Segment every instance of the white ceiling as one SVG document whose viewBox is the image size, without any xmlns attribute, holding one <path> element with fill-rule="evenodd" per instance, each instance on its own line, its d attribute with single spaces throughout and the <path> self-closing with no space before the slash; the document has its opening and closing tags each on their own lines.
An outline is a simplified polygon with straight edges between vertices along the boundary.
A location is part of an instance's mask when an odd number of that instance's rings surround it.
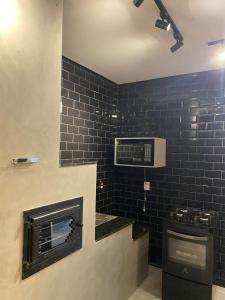
<svg viewBox="0 0 225 300">
<path fill-rule="evenodd" d="M 172 55 L 169 49 L 174 43 L 172 32 L 168 32 L 155 28 L 154 24 L 159 15 L 158 9 L 153 0 L 146 0 L 138 9 L 133 5 L 132 0 L 64 0 L 63 51 L 63 55 L 118 83 L 124 83 L 169 76 L 193 72 L 220 68 L 225 64 L 218 59 L 218 55 L 222 50 L 222 46 L 207 47 L 207 41 L 225 38 L 225 0 L 167 0 L 163 1 L 184 37 L 185 46 Z"/>
</svg>

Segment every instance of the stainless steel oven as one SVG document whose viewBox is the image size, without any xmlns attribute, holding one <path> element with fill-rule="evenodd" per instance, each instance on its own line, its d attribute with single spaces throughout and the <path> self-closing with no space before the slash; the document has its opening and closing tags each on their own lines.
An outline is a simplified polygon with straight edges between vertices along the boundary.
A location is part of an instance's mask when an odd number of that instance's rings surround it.
<svg viewBox="0 0 225 300">
<path fill-rule="evenodd" d="M 162 288 L 162 300 L 212 300 L 213 265 L 214 259 L 214 244 L 213 239 L 216 222 L 216 213 L 212 211 L 206 211 L 189 208 L 178 208 L 174 211 L 171 211 L 169 219 L 164 223 L 163 238 L 163 265 Z"/>
</svg>

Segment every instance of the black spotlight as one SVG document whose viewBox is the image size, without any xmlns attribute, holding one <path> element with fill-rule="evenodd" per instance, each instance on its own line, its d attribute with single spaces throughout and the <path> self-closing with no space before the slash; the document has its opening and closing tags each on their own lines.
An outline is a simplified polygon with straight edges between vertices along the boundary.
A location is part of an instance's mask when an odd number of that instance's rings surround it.
<svg viewBox="0 0 225 300">
<path fill-rule="evenodd" d="M 133 2 L 136 7 L 140 7 L 140 5 L 145 1 L 143 0 L 133 0 Z"/>
<path fill-rule="evenodd" d="M 171 24 L 164 20 L 158 19 L 155 24 L 155 27 L 157 27 L 164 30 L 169 31 L 171 27 Z"/>
<path fill-rule="evenodd" d="M 170 48 L 171 52 L 173 53 L 182 47 L 184 44 L 182 41 L 177 40 L 175 44 Z"/>
</svg>

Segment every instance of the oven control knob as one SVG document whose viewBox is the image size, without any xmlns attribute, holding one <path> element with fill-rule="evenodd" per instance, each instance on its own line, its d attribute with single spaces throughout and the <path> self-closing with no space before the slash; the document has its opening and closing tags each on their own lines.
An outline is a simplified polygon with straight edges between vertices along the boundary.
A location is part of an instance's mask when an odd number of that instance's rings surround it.
<svg viewBox="0 0 225 300">
<path fill-rule="evenodd" d="M 185 268 L 187 267 L 183 268 L 183 273 L 188 274 L 189 273 L 187 268 Z"/>
<path fill-rule="evenodd" d="M 205 225 L 209 224 L 209 218 L 206 218 L 200 217 L 200 222 L 203 224 L 207 224 Z"/>
<path fill-rule="evenodd" d="M 183 219 L 183 214 L 181 213 L 177 213 L 176 216 L 177 221 L 182 221 Z"/>
</svg>

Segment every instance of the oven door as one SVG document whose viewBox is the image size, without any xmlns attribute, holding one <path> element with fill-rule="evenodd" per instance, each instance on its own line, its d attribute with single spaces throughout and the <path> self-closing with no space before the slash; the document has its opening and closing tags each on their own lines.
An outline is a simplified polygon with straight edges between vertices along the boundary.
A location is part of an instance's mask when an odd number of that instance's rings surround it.
<svg viewBox="0 0 225 300">
<path fill-rule="evenodd" d="M 26 218 L 24 224 L 24 238 L 23 261 L 23 279 L 71 253 L 78 249 L 82 248 L 82 203 L 80 199 L 74 199 L 73 205 L 50 210 L 43 213 L 29 214 L 29 211 L 25 212 Z"/>
<path fill-rule="evenodd" d="M 163 267 L 164 271 L 177 276 L 194 281 L 203 283 L 208 284 L 212 284 L 213 264 L 213 238 L 211 234 L 205 233 L 199 233 L 182 230 L 178 230 L 175 228 L 168 227 L 164 229 L 164 244 L 163 263 Z"/>
</svg>

